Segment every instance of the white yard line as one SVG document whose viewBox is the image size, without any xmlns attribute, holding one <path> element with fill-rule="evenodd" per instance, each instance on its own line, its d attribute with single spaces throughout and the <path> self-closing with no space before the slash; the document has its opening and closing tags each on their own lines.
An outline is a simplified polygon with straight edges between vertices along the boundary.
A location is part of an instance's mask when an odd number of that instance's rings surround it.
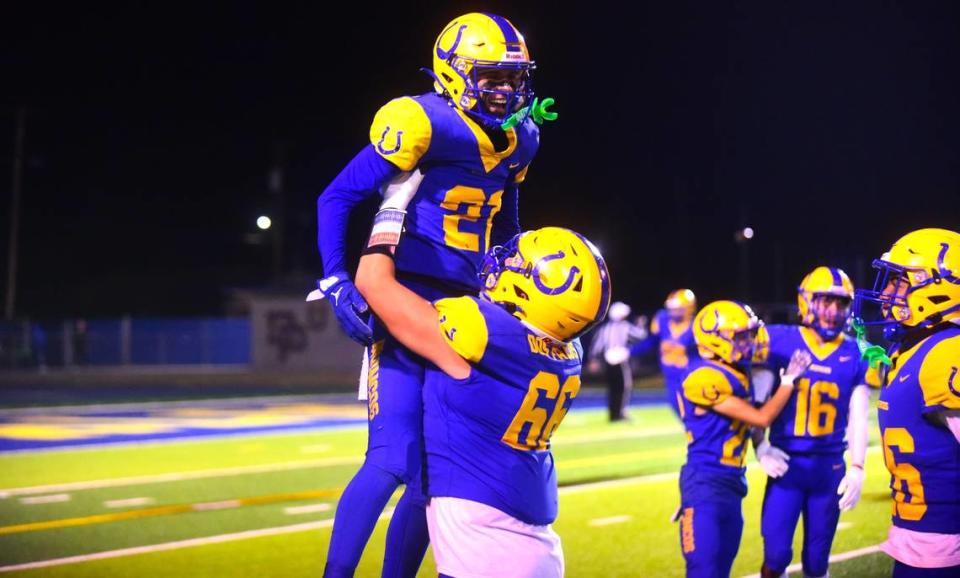
<svg viewBox="0 0 960 578">
<path fill-rule="evenodd" d="M 155 552 L 176 550 L 186 548 L 270 536 L 301 532 L 332 527 L 333 519 L 254 530 L 158 544 L 100 552 L 90 554 L 53 559 L 0 567 L 0 573 L 11 572 L 51 567 L 97 560 L 116 558 Z M 380 521 L 389 519 L 393 512 L 392 508 L 387 510 L 379 517 Z"/>
<path fill-rule="evenodd" d="M 632 520 L 632 516 L 628 515 L 619 515 L 610 517 L 593 519 L 588 522 L 588 525 L 592 527 L 599 527 L 611 525 L 624 523 Z"/>
<path fill-rule="evenodd" d="M 138 497 L 140 498 L 135 498 L 103 501 L 104 506 L 111 509 L 132 507 L 152 505 L 156 503 L 155 499 L 148 497 Z"/>
<path fill-rule="evenodd" d="M 58 494 L 36 496 L 34 497 L 26 497 L 19 500 L 23 505 L 35 505 L 57 503 L 61 503 L 70 501 L 71 497 L 69 494 L 63 493 Z"/>
<path fill-rule="evenodd" d="M 328 503 L 319 503 L 310 505 L 291 507 L 283 508 L 286 515 L 297 515 L 322 512 L 327 512 L 332 510 L 332 505 Z"/>
<path fill-rule="evenodd" d="M 249 474 L 277 472 L 328 466 L 359 464 L 363 462 L 363 456 L 345 457 L 295 461 L 282 463 L 192 471 L 109 479 L 93 480 L 38 486 L 0 489 L 0 493 L 12 496 L 41 494 L 45 493 L 118 487 L 199 479 L 233 476 Z"/>
<path fill-rule="evenodd" d="M 875 545 L 859 549 L 832 555 L 828 558 L 831 564 L 857 558 L 875 553 L 880 551 L 879 545 Z M 802 564 L 797 563 L 790 566 L 786 569 L 787 574 L 802 571 Z M 742 578 L 760 578 L 760 574 L 751 574 Z"/>
</svg>

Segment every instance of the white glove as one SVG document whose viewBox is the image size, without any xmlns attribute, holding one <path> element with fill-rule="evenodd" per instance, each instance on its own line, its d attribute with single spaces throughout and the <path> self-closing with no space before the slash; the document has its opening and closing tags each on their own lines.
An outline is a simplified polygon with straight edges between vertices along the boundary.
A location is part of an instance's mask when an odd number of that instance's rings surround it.
<svg viewBox="0 0 960 578">
<path fill-rule="evenodd" d="M 797 348 L 792 355 L 787 367 L 780 370 L 781 385 L 786 385 L 790 386 L 794 385 L 795 379 L 802 375 L 811 364 L 812 360 L 811 355 L 806 351 Z"/>
<path fill-rule="evenodd" d="M 778 478 L 785 474 L 789 467 L 788 463 L 790 458 L 788 454 L 779 448 L 772 446 L 766 439 L 755 448 L 755 452 L 762 469 L 772 478 Z"/>
<path fill-rule="evenodd" d="M 858 467 L 850 467 L 841 481 L 838 487 L 837 494 L 841 496 L 839 500 L 839 506 L 842 511 L 847 511 L 853 508 L 858 502 L 860 498 L 864 477 L 864 470 Z"/>
</svg>

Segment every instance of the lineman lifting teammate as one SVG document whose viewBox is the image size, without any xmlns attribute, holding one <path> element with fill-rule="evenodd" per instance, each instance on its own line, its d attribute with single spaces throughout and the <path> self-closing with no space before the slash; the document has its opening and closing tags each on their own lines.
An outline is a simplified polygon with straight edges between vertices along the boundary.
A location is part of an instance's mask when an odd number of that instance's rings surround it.
<svg viewBox="0 0 960 578">
<path fill-rule="evenodd" d="M 921 229 L 905 235 L 872 264 L 879 270 L 873 289 L 856 291 L 855 316 L 866 324 L 883 325 L 885 335 L 895 343 L 891 353 L 892 364 L 885 376 L 877 408 L 886 465 L 891 474 L 892 506 L 892 526 L 881 548 L 895 559 L 893 578 L 943 578 L 960 576 L 960 375 L 960 236 L 957 232 L 941 229 Z M 879 314 L 871 319 L 863 319 L 867 304 L 879 305 Z"/>
<path fill-rule="evenodd" d="M 838 268 L 821 266 L 806 275 L 798 288 L 799 325 L 768 325 L 770 348 L 768 366 L 775 371 L 786 366 L 793 351 L 802 349 L 812 357 L 813 363 L 795 380 L 793 395 L 770 428 L 769 441 L 764 440 L 764 430 L 757 430 L 754 437 L 757 455 L 768 476 L 762 511 L 761 527 L 764 543 L 763 578 L 782 577 L 793 556 L 793 538 L 801 512 L 804 520 L 802 563 L 804 577 L 827 576 L 829 555 L 841 510 L 849 510 L 858 502 L 863 482 L 868 433 L 869 389 L 864 383 L 868 365 L 860 359 L 860 352 L 854 340 L 843 332 L 849 319 L 854 287 L 846 274 Z M 849 438 L 851 461 L 849 469 L 845 469 L 843 455 L 846 448 L 845 432 Z"/>
<path fill-rule="evenodd" d="M 750 369 L 762 323 L 748 306 L 734 301 L 715 301 L 706 306 L 695 316 L 693 330 L 701 358 L 692 363 L 690 372 L 683 382 L 680 412 L 686 431 L 688 446 L 687 461 L 680 473 L 681 510 L 680 540 L 688 578 L 718 578 L 728 576 L 738 549 L 743 527 L 741 503 L 747 492 L 745 473 L 746 444 L 750 426 L 768 427 L 790 398 L 795 378 L 803 372 L 810 363 L 809 353 L 798 350 L 781 373 L 780 386 L 771 398 L 759 409 L 752 404 Z"/>
<path fill-rule="evenodd" d="M 378 390 L 369 397 L 368 447 L 365 462 L 345 490 L 338 505 L 324 576 L 352 576 L 366 543 L 385 504 L 399 484 L 408 485 L 389 525 L 383 576 L 414 576 L 428 544 L 424 497 L 420 487 L 423 361 L 376 324 L 367 326 L 367 304 L 346 273 L 345 242 L 348 217 L 353 208 L 395 180 L 417 192 L 406 213 L 406 233 L 395 257 L 399 281 L 427 300 L 478 293 L 479 263 L 490 246 L 504 243 L 518 233 L 517 191 L 539 146 L 537 122 L 554 115 L 536 107 L 530 78 L 534 67 L 523 38 L 508 20 L 496 15 L 471 13 L 449 22 L 435 42 L 433 61 L 434 92 L 392 100 L 379 110 L 370 129 L 370 143 L 344 169 L 318 199 L 319 245 L 326 277 L 318 281 L 318 290 L 329 299 L 341 326 L 352 338 L 368 346 L 366 363 L 379 366 L 378 381 L 367 383 Z"/>
<path fill-rule="evenodd" d="M 610 284 L 605 263 L 596 248 L 582 236 L 565 229 L 550 227 L 526 232 L 488 253 L 481 275 L 485 280 L 481 295 L 438 299 L 432 304 L 395 280 L 392 247 L 369 247 L 358 269 L 357 286 L 383 324 L 400 343 L 432 362 L 424 387 L 424 433 L 426 456 L 429 532 L 440 577 L 502 578 L 561 578 L 564 567 L 560 538 L 550 526 L 557 516 L 558 502 L 556 471 L 549 441 L 579 392 L 582 352 L 577 337 L 603 318 L 610 301 Z"/>
</svg>

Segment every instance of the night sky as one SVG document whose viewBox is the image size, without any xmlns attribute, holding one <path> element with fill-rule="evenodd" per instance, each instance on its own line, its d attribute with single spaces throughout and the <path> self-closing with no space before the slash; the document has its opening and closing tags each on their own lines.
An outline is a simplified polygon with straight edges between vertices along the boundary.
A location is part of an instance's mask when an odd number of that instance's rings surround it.
<svg viewBox="0 0 960 578">
<path fill-rule="evenodd" d="M 427 92 L 432 82 L 418 68 L 431 65 L 432 43 L 446 22 L 470 10 L 501 12 L 524 33 L 537 66 L 537 94 L 555 97 L 560 119 L 542 129 L 540 151 L 520 192 L 523 228 L 562 224 L 588 236 L 602 248 L 612 271 L 615 297 L 648 311 L 677 286 L 691 286 L 703 301 L 723 297 L 749 298 L 753 302 L 792 301 L 801 275 L 818 264 L 841 265 L 861 284 L 870 275 L 869 264 L 899 236 L 921 226 L 960 227 L 960 5 L 950 2 L 676 3 L 634 3 L 635 16 L 590 1 L 573 9 L 535 2 L 398 3 L 387 10 L 372 3 L 348 2 L 333 14 L 320 3 L 203 6 L 129 2 L 121 6 L 43 7 L 10 16 L 0 95 L 0 270 L 5 281 L 15 110 L 27 106 L 17 313 L 34 317 L 221 314 L 225 288 L 269 285 L 275 266 L 270 244 L 249 244 L 258 214 L 284 214 L 283 274 L 309 278 L 322 272 L 316 248 L 316 197 L 365 142 L 370 121 L 379 106 L 397 96 Z M 742 257 L 733 232 L 748 224 L 757 232 L 748 246 L 748 289 L 742 292 Z M 283 195 L 271 195 L 268 176 L 273 166 L 283 166 Z M 353 222 L 356 243 L 372 208 L 366 206 Z"/>
</svg>

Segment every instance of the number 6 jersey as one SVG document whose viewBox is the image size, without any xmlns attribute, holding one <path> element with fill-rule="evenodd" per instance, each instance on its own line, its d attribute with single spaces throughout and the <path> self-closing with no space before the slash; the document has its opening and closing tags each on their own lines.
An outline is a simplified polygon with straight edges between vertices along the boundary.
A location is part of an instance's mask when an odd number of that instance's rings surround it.
<svg viewBox="0 0 960 578">
<path fill-rule="evenodd" d="M 427 495 L 433 497 L 454 497 L 479 502 L 498 509 L 528 524 L 547 525 L 556 519 L 558 506 L 556 473 L 549 441 L 579 392 L 582 352 L 578 340 L 564 343 L 540 336 L 500 306 L 475 297 L 444 298 L 436 302 L 441 329 L 449 345 L 473 366 L 468 378 L 457 380 L 434 368 L 429 369 L 424 387 L 424 432 L 427 472 Z"/>
<path fill-rule="evenodd" d="M 893 368 L 888 372 L 878 405 L 878 415 L 886 465 L 891 474 L 891 488 L 894 501 L 892 513 L 894 526 L 914 531 L 944 534 L 960 534 L 960 444 L 945 426 L 930 420 L 934 413 L 946 410 L 960 410 L 960 327 L 949 326 L 927 337 L 909 350 L 892 354 Z"/>
</svg>

